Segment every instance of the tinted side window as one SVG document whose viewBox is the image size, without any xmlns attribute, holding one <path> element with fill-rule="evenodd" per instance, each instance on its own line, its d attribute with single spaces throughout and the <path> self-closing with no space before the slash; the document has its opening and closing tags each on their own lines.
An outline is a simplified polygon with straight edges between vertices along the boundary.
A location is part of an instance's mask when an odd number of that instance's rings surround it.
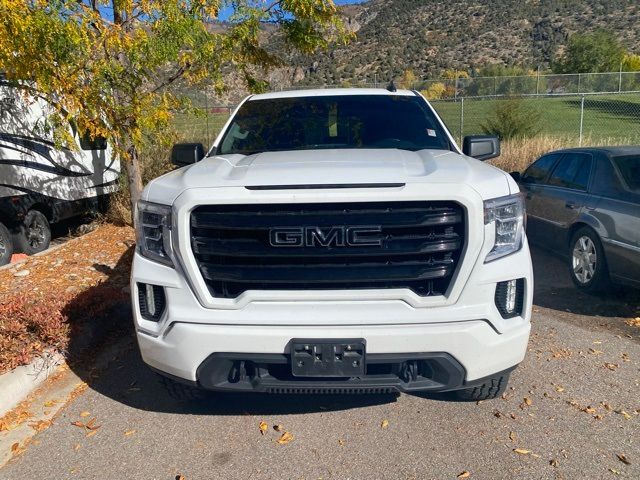
<svg viewBox="0 0 640 480">
<path fill-rule="evenodd" d="M 580 190 L 587 190 L 589 176 L 591 168 L 591 156 L 587 154 L 575 153 L 567 153 L 560 161 L 555 168 L 549 180 L 549 185 L 557 186 Z"/>
<path fill-rule="evenodd" d="M 539 184 L 544 182 L 547 177 L 549 172 L 561 154 L 550 154 L 542 157 L 532 164 L 525 172 L 522 178 L 523 183 Z"/>
<path fill-rule="evenodd" d="M 636 155 L 632 155 L 628 156 L 615 157 L 614 161 L 629 188 L 633 190 L 640 190 L 640 156 Z"/>
</svg>

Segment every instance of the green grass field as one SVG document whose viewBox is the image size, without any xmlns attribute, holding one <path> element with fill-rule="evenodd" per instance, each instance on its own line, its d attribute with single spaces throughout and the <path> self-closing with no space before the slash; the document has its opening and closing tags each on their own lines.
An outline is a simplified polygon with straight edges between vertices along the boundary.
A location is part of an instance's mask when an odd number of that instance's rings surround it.
<svg viewBox="0 0 640 480">
<path fill-rule="evenodd" d="M 595 141 L 608 140 L 623 143 L 640 143 L 640 94 L 618 94 L 606 96 L 585 96 L 583 123 L 583 138 L 589 138 Z M 581 96 L 554 97 L 527 98 L 523 100 L 523 105 L 533 113 L 537 112 L 540 116 L 539 135 L 578 139 L 580 132 Z M 500 99 L 464 99 L 464 109 L 463 128 L 461 133 L 461 107 L 463 103 L 459 101 L 433 101 L 432 104 L 443 119 L 457 140 L 466 135 L 482 133 L 482 125 L 487 118 L 491 118 Z"/>
</svg>

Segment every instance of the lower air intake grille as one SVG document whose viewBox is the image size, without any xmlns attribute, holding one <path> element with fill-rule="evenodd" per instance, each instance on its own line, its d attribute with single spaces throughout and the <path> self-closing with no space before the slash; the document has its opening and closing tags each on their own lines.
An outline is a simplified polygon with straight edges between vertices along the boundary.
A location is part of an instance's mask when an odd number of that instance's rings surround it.
<svg viewBox="0 0 640 480">
<path fill-rule="evenodd" d="M 213 297 L 234 298 L 248 290 L 314 290 L 407 288 L 422 296 L 441 295 L 446 292 L 461 257 L 465 233 L 465 215 L 463 207 L 453 201 L 411 201 L 407 202 L 234 205 L 209 205 L 196 207 L 191 214 L 191 246 L 200 271 Z"/>
</svg>

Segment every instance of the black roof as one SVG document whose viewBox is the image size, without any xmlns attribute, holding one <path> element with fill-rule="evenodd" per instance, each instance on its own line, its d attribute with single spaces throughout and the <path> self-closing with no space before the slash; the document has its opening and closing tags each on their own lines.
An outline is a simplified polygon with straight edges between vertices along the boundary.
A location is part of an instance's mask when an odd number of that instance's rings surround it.
<svg viewBox="0 0 640 480">
<path fill-rule="evenodd" d="M 614 146 L 592 147 L 566 148 L 554 151 L 554 153 L 559 152 L 572 152 L 595 153 L 601 153 L 611 157 L 615 157 L 631 155 L 640 155 L 640 145 L 634 145 L 632 146 Z"/>
</svg>

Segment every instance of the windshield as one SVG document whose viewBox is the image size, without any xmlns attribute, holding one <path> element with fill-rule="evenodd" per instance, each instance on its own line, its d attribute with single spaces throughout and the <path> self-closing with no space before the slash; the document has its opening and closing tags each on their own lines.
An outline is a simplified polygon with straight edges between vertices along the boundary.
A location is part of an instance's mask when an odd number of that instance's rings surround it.
<svg viewBox="0 0 640 480">
<path fill-rule="evenodd" d="M 424 149 L 450 149 L 449 141 L 442 126 L 422 98 L 415 96 L 385 95 L 336 95 L 326 96 L 250 100 L 244 103 L 235 116 L 217 149 L 217 154 L 250 154 L 262 152 L 316 149 L 333 149 L 394 148 L 414 151 Z"/>
</svg>

